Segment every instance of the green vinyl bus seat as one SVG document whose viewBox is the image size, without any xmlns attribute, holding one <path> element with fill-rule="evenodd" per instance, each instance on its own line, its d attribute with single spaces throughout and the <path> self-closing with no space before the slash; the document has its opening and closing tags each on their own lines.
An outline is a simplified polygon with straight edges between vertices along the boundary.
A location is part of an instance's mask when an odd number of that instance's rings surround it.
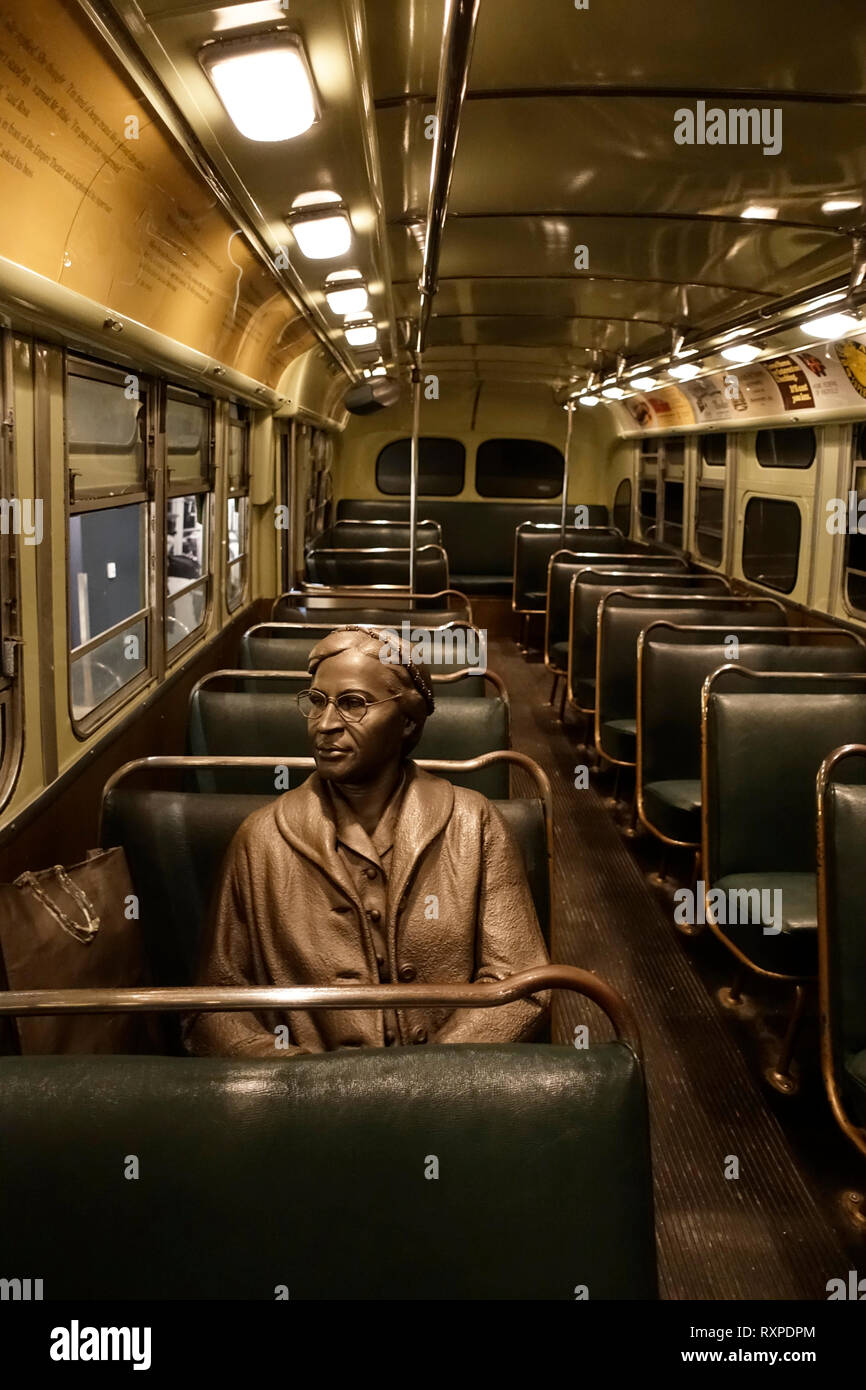
<svg viewBox="0 0 866 1390">
<path fill-rule="evenodd" d="M 641 632 L 648 624 L 665 617 L 672 621 L 720 627 L 727 633 L 736 631 L 736 625 L 750 622 L 782 627 L 787 625 L 785 610 L 777 600 L 744 598 L 703 593 L 689 595 L 685 584 L 675 592 L 654 597 L 616 589 L 605 594 L 598 606 L 597 627 L 595 741 L 598 754 L 613 763 L 634 767 L 637 757 L 637 647 Z"/>
<path fill-rule="evenodd" d="M 406 586 L 409 582 L 409 548 L 370 547 L 366 548 L 311 549 L 305 557 L 305 579 L 307 583 L 332 587 L 349 586 L 364 587 L 382 585 Z M 415 592 L 433 594 L 450 588 L 448 555 L 440 545 L 425 544 L 416 547 Z"/>
<path fill-rule="evenodd" d="M 638 730 L 637 803 L 641 821 L 663 842 L 697 849 L 701 839 L 701 690 L 705 679 L 732 658 L 732 649 L 714 628 L 679 625 L 668 616 L 645 627 L 638 641 Z M 746 627 L 739 619 L 725 636 L 736 636 L 739 646 L 738 660 L 746 668 L 761 671 L 866 671 L 866 645 L 855 634 L 839 629 L 807 629 L 754 626 L 751 617 Z"/>
<path fill-rule="evenodd" d="M 514 545 L 512 610 L 518 613 L 544 612 L 546 603 L 547 564 L 553 554 L 562 549 L 589 551 L 596 555 L 623 551 L 628 547 L 620 532 L 613 527 L 566 527 L 564 533 L 557 523 L 524 522 L 515 529 Z"/>
</svg>

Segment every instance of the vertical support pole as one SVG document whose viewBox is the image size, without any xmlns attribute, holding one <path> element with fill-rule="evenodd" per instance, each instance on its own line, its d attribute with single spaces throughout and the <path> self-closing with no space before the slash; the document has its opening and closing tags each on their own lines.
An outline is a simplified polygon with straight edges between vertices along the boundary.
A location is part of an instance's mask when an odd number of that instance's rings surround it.
<svg viewBox="0 0 866 1390">
<path fill-rule="evenodd" d="M 421 381 L 420 361 L 416 360 L 412 370 L 413 396 L 413 418 L 411 448 L 410 509 L 410 540 L 409 589 L 410 595 L 415 593 L 416 537 L 417 492 L 419 465 L 419 444 Z"/>
<path fill-rule="evenodd" d="M 560 548 L 565 548 L 565 536 L 567 509 L 567 501 L 569 474 L 574 402 L 570 400 L 567 404 L 567 425 L 563 467 L 561 521 Z"/>
</svg>

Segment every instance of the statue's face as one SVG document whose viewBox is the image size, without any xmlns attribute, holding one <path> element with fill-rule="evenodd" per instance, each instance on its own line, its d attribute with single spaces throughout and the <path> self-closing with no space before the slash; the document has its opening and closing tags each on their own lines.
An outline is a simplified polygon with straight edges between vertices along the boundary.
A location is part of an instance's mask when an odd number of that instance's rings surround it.
<svg viewBox="0 0 866 1390">
<path fill-rule="evenodd" d="M 414 722 L 403 713 L 400 700 L 388 698 L 401 692 L 401 686 L 387 665 L 357 650 L 348 650 L 322 660 L 310 685 L 333 699 L 347 693 L 359 694 L 371 701 L 384 701 L 369 708 L 360 722 L 352 722 L 343 719 L 333 704 L 329 703 L 320 717 L 310 719 L 308 729 L 318 773 L 327 780 L 359 784 L 374 780 L 386 766 L 400 759 L 404 737 L 415 727 Z"/>
</svg>

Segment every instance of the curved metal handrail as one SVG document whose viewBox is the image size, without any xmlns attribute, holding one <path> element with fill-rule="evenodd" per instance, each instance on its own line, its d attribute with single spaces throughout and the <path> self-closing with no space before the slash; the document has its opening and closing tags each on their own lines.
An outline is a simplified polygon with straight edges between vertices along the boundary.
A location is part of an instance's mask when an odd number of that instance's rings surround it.
<svg viewBox="0 0 866 1390">
<path fill-rule="evenodd" d="M 267 1010 L 418 1008 L 422 1007 L 489 1008 L 506 1005 L 548 989 L 564 989 L 590 998 L 609 1018 L 618 1040 L 629 1046 L 640 1061 L 642 1052 L 639 1029 L 631 1007 L 612 987 L 593 973 L 565 965 L 553 964 L 519 972 L 502 980 L 460 984 L 390 984 L 284 988 L 252 986 L 215 987 L 203 986 L 113 989 L 109 988 L 37 990 L 0 992 L 0 1016 L 161 1012 L 221 1012 Z"/>
</svg>

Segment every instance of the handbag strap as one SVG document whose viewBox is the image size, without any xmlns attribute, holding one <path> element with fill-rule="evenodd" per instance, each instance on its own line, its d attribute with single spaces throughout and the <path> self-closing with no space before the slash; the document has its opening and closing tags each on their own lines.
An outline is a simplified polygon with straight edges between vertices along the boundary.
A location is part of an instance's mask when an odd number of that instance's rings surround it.
<svg viewBox="0 0 866 1390">
<path fill-rule="evenodd" d="M 38 880 L 37 875 L 30 871 L 25 871 L 14 880 L 14 886 L 21 888 L 29 888 L 40 903 L 56 920 L 61 928 L 81 944 L 91 944 L 100 929 L 100 919 L 83 889 L 74 883 L 61 865 L 55 865 L 52 871 L 67 894 L 78 905 L 85 919 L 83 926 L 76 922 L 52 901 L 45 892 Z"/>
</svg>

